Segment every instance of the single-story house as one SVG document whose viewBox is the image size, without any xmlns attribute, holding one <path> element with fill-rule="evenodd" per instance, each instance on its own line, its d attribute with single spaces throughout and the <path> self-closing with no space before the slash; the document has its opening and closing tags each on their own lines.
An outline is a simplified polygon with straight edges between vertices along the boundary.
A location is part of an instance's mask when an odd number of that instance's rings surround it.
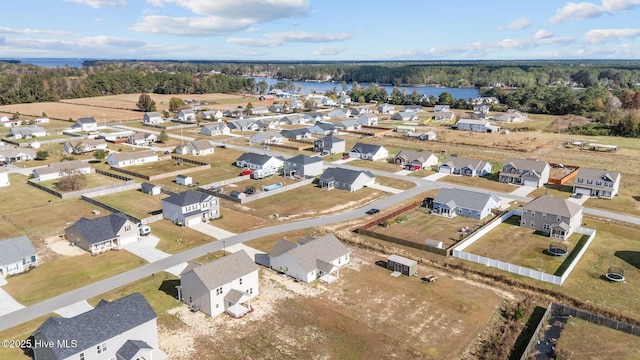
<svg viewBox="0 0 640 360">
<path fill-rule="evenodd" d="M 85 118 L 80 118 L 70 127 L 73 129 L 84 132 L 88 132 L 97 131 L 98 129 L 98 124 L 96 120 L 92 117 L 83 117 Z"/>
<path fill-rule="evenodd" d="M 354 107 L 350 109 L 351 115 L 351 117 L 358 117 L 363 114 L 372 112 L 372 110 L 370 108 L 366 107 Z"/>
<path fill-rule="evenodd" d="M 423 107 L 420 105 L 404 105 L 402 111 L 407 112 L 415 112 L 413 113 L 421 112 L 423 111 Z"/>
<path fill-rule="evenodd" d="M 1 240 L 0 241 L 0 275 L 4 278 L 10 275 L 22 273 L 30 268 L 38 266 L 38 257 L 36 251 L 27 236 L 23 236 Z"/>
<path fill-rule="evenodd" d="M 31 125 L 33 126 L 21 127 L 12 127 L 10 131 L 9 130 L 9 135 L 17 139 L 37 137 L 42 137 L 46 136 L 46 132 L 43 127 L 37 126 Z"/>
<path fill-rule="evenodd" d="M 534 159 L 525 159 L 509 158 L 505 160 L 502 169 L 499 175 L 499 182 L 525 186 L 538 187 L 542 186 L 549 181 L 550 167 L 548 163 Z"/>
<path fill-rule="evenodd" d="M 337 133 L 337 129 L 336 128 L 332 123 L 316 122 L 313 126 L 309 127 L 308 130 L 311 134 L 325 136 L 323 135 L 328 135 Z"/>
<path fill-rule="evenodd" d="M 205 120 L 218 120 L 218 121 L 222 119 L 224 115 L 222 111 L 220 110 L 215 109 L 213 110 L 204 111 L 203 110 L 202 115 Z"/>
<path fill-rule="evenodd" d="M 150 183 L 142 183 L 140 188 L 141 192 L 142 192 L 146 194 L 155 196 L 156 195 L 160 195 L 161 193 L 161 186 Z"/>
<path fill-rule="evenodd" d="M 325 120 L 325 117 L 323 113 L 319 112 L 309 112 L 311 113 L 306 113 L 301 116 L 305 119 L 305 122 L 310 123 Z"/>
<path fill-rule="evenodd" d="M 50 119 L 47 117 L 41 117 L 33 120 L 34 123 L 37 124 L 41 124 L 50 123 Z"/>
<path fill-rule="evenodd" d="M 439 112 L 434 112 L 433 119 L 439 121 L 454 121 L 456 116 L 454 112 L 448 111 L 437 111 Z"/>
<path fill-rule="evenodd" d="M 436 132 L 430 131 L 424 133 L 412 132 L 414 131 L 410 131 L 406 133 L 406 136 L 409 137 L 416 138 L 422 141 L 432 141 L 436 140 L 437 136 Z"/>
<path fill-rule="evenodd" d="M 491 125 L 488 121 L 483 119 L 479 120 L 467 119 L 461 119 L 456 123 L 455 127 L 459 130 L 488 133 L 495 133 L 500 131 L 500 126 Z"/>
<path fill-rule="evenodd" d="M 149 146 L 158 141 L 158 137 L 156 134 L 152 133 L 141 132 L 137 132 L 129 136 L 128 141 L 129 144 L 140 146 Z"/>
<path fill-rule="evenodd" d="M 490 194 L 460 189 L 444 188 L 439 191 L 433 202 L 433 208 L 432 213 L 447 217 L 454 217 L 458 215 L 475 218 L 481 220 L 490 215 L 492 209 L 498 208 L 501 200 Z"/>
<path fill-rule="evenodd" d="M 138 240 L 139 232 L 137 225 L 130 220 L 124 213 L 115 213 L 106 216 L 90 219 L 83 217 L 74 224 L 65 229 L 65 238 L 72 244 L 94 255 L 111 250 L 118 249 L 127 244 L 132 243 Z"/>
<path fill-rule="evenodd" d="M 380 145 L 369 144 L 363 143 L 356 143 L 353 147 L 349 152 L 349 156 L 353 158 L 359 158 L 359 159 L 376 161 L 388 158 L 389 154 L 387 149 Z"/>
<path fill-rule="evenodd" d="M 228 135 L 232 132 L 231 131 L 227 124 L 221 123 L 220 124 L 216 124 L 206 125 L 201 128 L 200 133 L 204 135 L 210 136 L 221 135 Z"/>
<path fill-rule="evenodd" d="M 300 239 L 296 244 L 283 239 L 279 240 L 272 251 L 268 254 L 270 267 L 275 270 L 303 282 L 310 283 L 317 279 L 329 283 L 339 279 L 339 269 L 348 264 L 350 260 L 350 250 L 343 245 L 333 234 L 330 233 L 317 238 L 312 237 Z"/>
<path fill-rule="evenodd" d="M 327 154 L 344 153 L 346 144 L 345 140 L 337 137 L 333 135 L 329 135 L 319 139 L 314 139 L 314 151 L 323 154 Z"/>
<path fill-rule="evenodd" d="M 267 107 L 263 106 L 258 106 L 250 109 L 250 114 L 253 115 L 264 115 L 268 113 L 269 113 L 269 109 Z"/>
<path fill-rule="evenodd" d="M 129 130 L 113 131 L 109 130 L 111 131 L 106 131 L 100 132 L 97 136 L 97 138 L 100 138 L 106 140 L 106 141 L 115 142 L 119 141 L 121 139 L 127 139 L 127 142 L 130 136 L 134 134 L 134 131 Z"/>
<path fill-rule="evenodd" d="M 33 354 L 35 359 L 61 360 L 119 359 L 143 359 L 164 360 L 169 357 L 160 349 L 157 336 L 157 315 L 147 301 L 144 296 L 139 293 L 134 293 L 125 297 L 113 301 L 101 300 L 93 309 L 70 318 L 60 317 L 50 317 L 32 333 L 33 344 L 53 344 L 49 346 L 33 346 Z"/>
<path fill-rule="evenodd" d="M 15 162 L 19 162 L 33 160 L 36 158 L 36 153 L 34 150 L 25 148 L 11 148 L 9 149 L 0 151 L 0 160 L 4 161 Z"/>
<path fill-rule="evenodd" d="M 287 111 L 288 110 L 288 106 L 285 105 L 287 104 L 272 104 L 272 105 L 268 107 L 268 111 L 275 114 L 276 113 L 282 113 Z"/>
<path fill-rule="evenodd" d="M 271 130 L 267 131 L 257 132 L 255 134 L 249 137 L 250 143 L 253 144 L 281 144 L 285 142 L 286 138 L 282 136 L 280 132 L 275 130 Z"/>
<path fill-rule="evenodd" d="M 514 109 L 508 109 L 506 113 L 504 114 L 497 115 L 493 117 L 493 120 L 501 122 L 512 123 L 516 123 L 525 121 L 528 117 L 528 115 L 520 112 Z"/>
<path fill-rule="evenodd" d="M 143 124 L 154 125 L 162 124 L 164 122 L 162 116 L 157 112 L 146 112 L 143 116 Z"/>
<path fill-rule="evenodd" d="M 434 112 L 449 112 L 450 110 L 450 105 L 435 105 L 434 108 Z"/>
<path fill-rule="evenodd" d="M 186 186 L 192 185 L 193 183 L 193 179 L 191 176 L 179 174 L 179 175 L 176 176 L 176 184 Z"/>
<path fill-rule="evenodd" d="M 260 119 L 255 122 L 259 127 L 262 131 L 267 130 L 281 129 L 280 126 L 280 120 L 271 118 L 267 118 L 269 119 Z"/>
<path fill-rule="evenodd" d="M 350 104 L 352 101 L 351 97 L 347 95 L 341 95 L 338 99 L 339 103 L 345 105 L 346 105 Z"/>
<path fill-rule="evenodd" d="M 63 144 L 63 148 L 64 152 L 71 154 L 75 154 L 79 155 L 91 152 L 98 150 L 107 150 L 107 142 L 103 139 L 83 139 L 85 140 L 68 141 Z"/>
<path fill-rule="evenodd" d="M 357 130 L 361 129 L 362 125 L 362 124 L 358 123 L 357 120 L 345 120 L 338 122 L 334 123 L 334 125 L 337 130 L 343 130 L 350 131 Z"/>
<path fill-rule="evenodd" d="M 599 169 L 595 169 L 580 167 L 577 172 L 573 187 L 573 193 L 602 198 L 611 199 L 618 194 L 621 177 L 621 173 L 617 171 L 611 171 Z"/>
<path fill-rule="evenodd" d="M 400 150 L 394 157 L 394 163 L 401 166 L 406 167 L 412 170 L 417 170 L 426 168 L 438 164 L 438 158 L 435 154 L 426 152 L 413 151 L 405 150 Z"/>
<path fill-rule="evenodd" d="M 406 258 L 398 255 L 393 254 L 388 257 L 387 266 L 388 269 L 402 274 L 408 276 L 413 276 L 417 275 L 417 261 Z"/>
<path fill-rule="evenodd" d="M 74 160 L 72 161 L 65 161 L 57 163 L 53 163 L 45 167 L 34 168 L 32 173 L 35 180 L 42 181 L 50 180 L 72 175 L 83 174 L 89 174 L 92 170 L 88 162 L 86 162 L 79 160 Z"/>
<path fill-rule="evenodd" d="M 327 113 L 327 116 L 331 118 L 345 119 L 350 117 L 350 111 L 347 109 L 343 108 L 339 108 L 331 111 Z"/>
<path fill-rule="evenodd" d="M 247 168 L 252 170 L 265 169 L 277 169 L 283 166 L 284 160 L 280 157 L 275 157 L 263 154 L 249 153 L 245 153 L 235 160 L 235 166 L 242 168 Z"/>
<path fill-rule="evenodd" d="M 240 120 L 235 120 L 228 123 L 228 125 L 231 131 L 256 131 L 260 129 L 259 125 L 253 120 L 249 119 L 238 119 Z"/>
<path fill-rule="evenodd" d="M 408 112 L 403 111 L 395 113 L 391 116 L 392 121 L 393 120 L 402 121 L 414 121 L 418 120 L 418 115 L 414 112 Z"/>
<path fill-rule="evenodd" d="M 363 126 L 377 126 L 378 124 L 378 116 L 372 113 L 365 113 L 357 117 L 357 122 Z"/>
<path fill-rule="evenodd" d="M 163 217 L 175 223 L 186 227 L 220 217 L 219 198 L 201 192 L 190 190 L 182 192 L 172 195 L 166 198 L 162 199 L 162 203 Z"/>
<path fill-rule="evenodd" d="M 520 226 L 525 227 L 548 234 L 550 237 L 562 240 L 566 240 L 577 228 L 581 226 L 583 217 L 583 207 L 580 205 L 565 199 L 554 197 L 550 195 L 544 194 L 525 204 L 522 209 L 521 221 Z"/>
<path fill-rule="evenodd" d="M 131 152 L 118 152 L 112 153 L 107 157 L 107 162 L 110 166 L 117 167 L 124 167 L 129 166 L 140 165 L 152 162 L 158 161 L 158 157 L 156 153 L 150 150 L 143 150 L 145 151 Z"/>
<path fill-rule="evenodd" d="M 316 156 L 312 157 L 300 154 L 284 161 L 284 174 L 287 176 L 310 177 L 314 177 L 322 174 L 323 170 L 323 162 L 322 158 Z"/>
<path fill-rule="evenodd" d="M 198 155 L 201 156 L 213 154 L 215 150 L 215 146 L 208 140 L 204 139 L 198 139 L 186 144 L 181 144 L 175 147 L 175 152 L 178 154 Z"/>
<path fill-rule="evenodd" d="M 492 168 L 489 162 L 482 160 L 449 156 L 441 163 L 438 169 L 439 173 L 470 176 L 483 176 L 489 174 Z"/>
<path fill-rule="evenodd" d="M 253 260 L 244 250 L 227 255 L 206 264 L 190 263 L 180 276 L 179 300 L 189 305 L 192 310 L 198 310 L 212 317 L 226 312 L 235 317 L 239 317 L 251 311 L 251 299 L 259 295 L 259 269 Z"/>
<path fill-rule="evenodd" d="M 362 170 L 353 170 L 342 168 L 328 167 L 319 178 L 319 186 L 328 190 L 337 189 L 346 190 L 352 192 L 375 183 L 375 177 L 371 172 Z"/>
</svg>

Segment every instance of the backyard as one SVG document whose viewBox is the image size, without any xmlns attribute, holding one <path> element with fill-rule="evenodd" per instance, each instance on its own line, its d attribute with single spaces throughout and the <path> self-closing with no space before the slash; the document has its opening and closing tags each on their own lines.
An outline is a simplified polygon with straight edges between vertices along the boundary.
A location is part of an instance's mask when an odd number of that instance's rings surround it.
<svg viewBox="0 0 640 360">
<path fill-rule="evenodd" d="M 640 358 L 640 337 L 636 336 L 595 324 L 589 322 L 578 318 L 569 318 L 565 326 L 557 343 L 556 348 L 556 353 L 571 353 L 571 359 L 636 359 Z"/>
<path fill-rule="evenodd" d="M 112 177 L 101 175 L 97 173 L 91 173 L 89 174 L 84 174 L 84 178 L 86 179 L 86 184 L 82 189 L 89 189 L 97 187 L 121 183 L 122 181 Z M 61 193 L 73 191 L 75 190 L 61 191 L 55 186 L 61 179 L 51 179 L 53 180 L 42 181 L 38 182 L 38 184 Z"/>
<path fill-rule="evenodd" d="M 137 189 L 135 190 L 131 190 L 119 192 L 93 198 L 98 201 L 99 201 L 130 215 L 140 219 L 151 216 L 149 212 L 162 209 L 162 204 L 161 200 L 164 195 L 152 196 L 144 193 Z"/>
<path fill-rule="evenodd" d="M 146 164 L 142 165 L 128 166 L 122 169 L 132 172 L 145 176 L 151 176 L 164 174 L 166 173 L 196 168 L 198 165 L 186 162 L 179 162 L 173 159 L 168 160 L 164 160 L 156 161 Z"/>
</svg>

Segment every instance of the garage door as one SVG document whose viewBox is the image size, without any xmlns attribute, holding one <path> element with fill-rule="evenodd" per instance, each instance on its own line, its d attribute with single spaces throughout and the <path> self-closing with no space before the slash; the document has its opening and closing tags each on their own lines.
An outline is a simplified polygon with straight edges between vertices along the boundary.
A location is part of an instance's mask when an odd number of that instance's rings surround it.
<svg viewBox="0 0 640 360">
<path fill-rule="evenodd" d="M 138 240 L 138 236 L 139 235 L 135 234 L 130 236 L 120 238 L 120 246 L 123 246 L 134 242 Z"/>
<path fill-rule="evenodd" d="M 201 223 L 201 217 L 199 216 L 196 216 L 186 219 L 186 226 L 189 227 L 195 224 Z"/>
<path fill-rule="evenodd" d="M 524 185 L 526 186 L 533 187 L 538 187 L 538 182 L 534 180 L 529 180 L 525 179 L 524 181 Z"/>
<path fill-rule="evenodd" d="M 591 191 L 590 189 L 584 188 L 576 188 L 575 192 L 579 194 L 588 195 L 590 195 Z"/>
</svg>

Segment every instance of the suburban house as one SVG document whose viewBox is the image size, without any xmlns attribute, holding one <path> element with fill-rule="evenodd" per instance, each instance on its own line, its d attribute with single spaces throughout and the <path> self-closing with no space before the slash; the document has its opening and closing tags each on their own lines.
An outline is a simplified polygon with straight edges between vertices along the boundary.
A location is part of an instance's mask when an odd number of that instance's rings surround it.
<svg viewBox="0 0 640 360">
<path fill-rule="evenodd" d="M 350 113 L 348 109 L 343 108 L 339 108 L 331 111 L 326 114 L 331 118 L 346 119 L 350 117 Z"/>
<path fill-rule="evenodd" d="M 193 110 L 189 109 L 183 109 L 179 111 L 178 115 L 178 119 L 179 121 L 188 122 L 195 122 L 196 120 L 195 112 Z"/>
<path fill-rule="evenodd" d="M 533 159 L 525 159 L 509 158 L 505 160 L 502 169 L 499 175 L 499 182 L 525 186 L 538 187 L 542 186 L 549 181 L 550 167 L 548 163 Z"/>
<path fill-rule="evenodd" d="M 325 117 L 323 113 L 319 112 L 311 112 L 309 113 L 305 113 L 303 116 L 306 122 L 314 122 L 325 120 Z"/>
<path fill-rule="evenodd" d="M 33 346 L 34 359 L 60 360 L 67 359 L 71 360 L 134 359 L 163 360 L 169 358 L 159 347 L 157 335 L 157 315 L 147 301 L 144 296 L 139 293 L 134 293 L 125 297 L 113 301 L 101 300 L 93 309 L 70 318 L 60 317 L 49 317 L 43 324 L 38 327 L 32 335 L 34 343 L 45 344 L 55 344 L 51 346 Z"/>
<path fill-rule="evenodd" d="M 496 121 L 510 123 L 516 123 L 525 121 L 528 117 L 528 115 L 520 112 L 514 109 L 508 109 L 506 113 L 494 116 L 493 119 Z"/>
<path fill-rule="evenodd" d="M 335 128 L 338 130 L 343 130 L 350 131 L 357 130 L 361 129 L 362 125 L 355 120 L 345 120 L 338 122 L 334 123 Z"/>
<path fill-rule="evenodd" d="M 309 139 L 313 136 L 312 135 L 308 128 L 304 127 L 306 128 L 300 128 L 288 130 L 283 130 L 280 132 L 283 137 L 290 140 L 296 140 Z"/>
<path fill-rule="evenodd" d="M 269 109 L 267 107 L 263 106 L 258 106 L 250 109 L 250 114 L 253 115 L 264 115 L 268 113 L 269 113 Z"/>
<path fill-rule="evenodd" d="M 84 162 L 80 160 L 74 160 L 72 161 L 65 161 L 57 163 L 53 163 L 45 167 L 35 168 L 32 173 L 35 180 L 44 181 L 60 178 L 66 176 L 80 174 L 89 174 L 92 170 L 88 162 Z"/>
<path fill-rule="evenodd" d="M 440 165 L 438 169 L 440 173 L 460 175 L 471 176 L 483 176 L 490 173 L 492 168 L 489 162 L 481 160 L 451 156 L 445 159 Z"/>
<path fill-rule="evenodd" d="M 319 178 L 319 186 L 328 190 L 335 189 L 347 190 L 351 192 L 356 191 L 366 186 L 375 184 L 375 177 L 371 172 L 362 170 L 353 170 L 342 168 L 328 167 Z"/>
<path fill-rule="evenodd" d="M 408 112 L 403 111 L 395 113 L 394 114 L 390 116 L 392 120 L 405 121 L 414 121 L 418 120 L 418 115 L 414 112 Z"/>
<path fill-rule="evenodd" d="M 355 107 L 350 109 L 351 115 L 351 117 L 358 117 L 363 114 L 372 112 L 372 110 L 366 107 Z"/>
<path fill-rule="evenodd" d="M 285 105 L 287 104 L 272 104 L 272 105 L 268 107 L 268 111 L 275 114 L 276 113 L 281 113 L 286 112 L 287 109 L 288 111 L 288 106 Z"/>
<path fill-rule="evenodd" d="M 220 124 L 215 124 L 207 125 L 203 126 L 200 131 L 201 134 L 209 136 L 222 135 L 228 135 L 231 133 L 230 129 L 227 125 L 223 123 L 218 123 Z"/>
<path fill-rule="evenodd" d="M 176 184 L 185 186 L 189 186 L 193 184 L 193 179 L 192 177 L 187 175 L 180 174 L 176 176 Z"/>
<path fill-rule="evenodd" d="M 275 157 L 267 155 L 262 154 L 250 153 L 244 153 L 235 161 L 236 167 L 247 168 L 252 170 L 267 169 L 278 169 L 283 166 L 284 160 L 280 157 Z"/>
<path fill-rule="evenodd" d="M 268 130 L 281 129 L 280 125 L 280 121 L 277 119 L 270 118 L 268 119 L 260 119 L 256 121 L 256 125 L 258 125 L 261 130 Z"/>
<path fill-rule="evenodd" d="M 393 105 L 385 103 L 377 106 L 377 109 L 378 113 L 385 114 L 391 114 L 395 112 L 395 108 L 394 105 Z"/>
<path fill-rule="evenodd" d="M 65 229 L 65 237 L 71 244 L 80 248 L 94 255 L 107 251 L 120 248 L 125 245 L 132 243 L 138 240 L 139 232 L 137 225 L 130 220 L 124 213 L 115 213 L 106 216 L 90 219 L 83 217 L 74 224 Z"/>
<path fill-rule="evenodd" d="M 146 163 L 158 161 L 158 157 L 156 153 L 150 150 L 144 150 L 146 151 L 130 152 L 116 152 L 109 155 L 107 159 L 107 163 L 111 166 L 116 167 L 122 167 L 138 165 L 146 164 Z"/>
<path fill-rule="evenodd" d="M 230 109 L 223 111 L 223 117 L 227 117 L 231 118 L 242 119 L 242 118 L 244 114 L 244 108 L 239 108 L 235 109 Z"/>
<path fill-rule="evenodd" d="M 268 131 L 259 132 L 249 137 L 249 139 L 251 144 L 281 144 L 285 142 L 286 138 L 282 136 L 280 132 L 275 130 L 270 130 Z"/>
<path fill-rule="evenodd" d="M 350 250 L 343 245 L 331 232 L 327 234 L 317 238 L 310 237 L 299 239 L 297 243 L 293 243 L 283 239 L 279 240 L 269 254 L 269 265 L 272 269 L 301 281 L 309 283 L 317 279 L 329 283 L 339 279 L 339 269 L 348 264 L 350 260 Z"/>
<path fill-rule="evenodd" d="M 141 192 L 142 192 L 146 194 L 155 196 L 156 195 L 160 195 L 161 193 L 161 186 L 150 183 L 142 183 L 140 188 Z"/>
<path fill-rule="evenodd" d="M 204 265 L 191 262 L 180 276 L 179 299 L 188 305 L 193 310 L 198 310 L 212 317 L 226 312 L 237 318 L 251 311 L 251 299 L 259 295 L 259 269 L 255 261 L 243 250 L 222 257 Z"/>
<path fill-rule="evenodd" d="M 455 127 L 459 130 L 470 131 L 475 132 L 492 133 L 499 132 L 501 127 L 492 125 L 487 121 L 483 119 L 479 120 L 467 119 L 461 119 L 456 123 Z"/>
<path fill-rule="evenodd" d="M 357 122 L 363 126 L 377 126 L 378 124 L 378 116 L 372 113 L 364 113 L 357 118 Z"/>
<path fill-rule="evenodd" d="M 407 112 L 415 112 L 413 113 L 421 112 L 423 111 L 423 107 L 420 105 L 404 105 L 402 111 Z"/>
<path fill-rule="evenodd" d="M 10 275 L 22 273 L 31 268 L 38 266 L 38 259 L 36 251 L 27 236 L 23 236 L 1 240 L 0 241 L 0 275 L 4 278 Z"/>
<path fill-rule="evenodd" d="M 439 191 L 433 202 L 433 209 L 431 213 L 447 217 L 454 217 L 458 215 L 462 216 L 475 218 L 481 220 L 490 215 L 492 209 L 498 208 L 501 200 L 490 194 L 460 189 L 443 188 Z"/>
<path fill-rule="evenodd" d="M 422 141 L 431 141 L 436 140 L 437 136 L 436 132 L 431 131 L 423 133 L 419 133 L 412 131 L 408 131 L 406 134 L 407 137 L 416 138 Z"/>
<path fill-rule="evenodd" d="M 98 129 L 98 124 L 96 120 L 92 117 L 83 117 L 85 118 L 80 118 L 70 127 L 73 129 L 84 132 L 88 132 L 97 131 Z"/>
<path fill-rule="evenodd" d="M 323 170 L 323 162 L 322 158 L 316 156 L 312 157 L 300 154 L 284 161 L 284 173 L 286 176 L 307 177 L 314 177 L 322 174 Z"/>
<path fill-rule="evenodd" d="M 178 154 L 189 155 L 197 155 L 201 156 L 213 154 L 215 150 L 215 146 L 211 144 L 210 140 L 202 139 L 198 139 L 190 142 L 191 143 L 177 145 L 175 148 L 175 152 Z"/>
<path fill-rule="evenodd" d="M 434 108 L 434 112 L 449 112 L 450 110 L 450 105 L 435 105 Z"/>
<path fill-rule="evenodd" d="M 308 130 L 311 134 L 325 136 L 323 135 L 328 135 L 337 133 L 337 129 L 336 128 L 332 123 L 316 122 L 313 126 L 309 127 Z"/>
<path fill-rule="evenodd" d="M 544 194 L 525 204 L 522 209 L 521 221 L 520 226 L 543 232 L 553 238 L 565 240 L 582 224 L 583 212 L 583 207 L 573 202 L 563 199 Z"/>
<path fill-rule="evenodd" d="M 222 111 L 220 110 L 215 109 L 213 110 L 204 111 L 203 110 L 202 115 L 205 120 L 216 120 L 220 121 L 222 119 L 224 115 Z"/>
<path fill-rule="evenodd" d="M 303 123 L 303 119 L 302 115 L 295 114 L 291 114 L 285 116 L 280 119 L 280 124 L 283 125 L 297 125 L 301 123 L 301 120 Z"/>
<path fill-rule="evenodd" d="M 573 187 L 573 193 L 603 198 L 611 199 L 618 194 L 621 176 L 621 173 L 617 171 L 611 171 L 587 168 L 580 167 L 577 172 Z"/>
<path fill-rule="evenodd" d="M 343 94 L 338 98 L 338 102 L 343 105 L 347 105 L 351 103 L 352 101 L 351 97 L 345 94 Z"/>
<path fill-rule="evenodd" d="M 455 113 L 450 111 L 437 111 L 439 112 L 434 112 L 433 119 L 439 121 L 454 121 L 455 119 Z"/>
<path fill-rule="evenodd" d="M 435 154 L 426 152 L 413 151 L 405 150 L 400 150 L 394 157 L 394 164 L 400 165 L 409 169 L 410 170 L 418 170 L 433 166 L 438 163 L 438 158 Z"/>
<path fill-rule="evenodd" d="M 95 137 L 103 139 L 110 142 L 117 142 L 121 139 L 127 139 L 124 141 L 128 141 L 129 136 L 133 135 L 134 131 L 129 130 L 113 131 L 115 129 L 110 129 L 107 131 L 102 131 Z"/>
<path fill-rule="evenodd" d="M 162 124 L 164 122 L 162 116 L 157 112 L 146 112 L 143 116 L 143 124 L 154 125 Z"/>
<path fill-rule="evenodd" d="M 240 120 L 235 120 L 228 123 L 228 125 L 231 131 L 256 131 L 260 129 L 259 125 L 255 123 L 255 121 L 248 119 L 238 119 Z"/>
<path fill-rule="evenodd" d="M 137 132 L 129 136 L 128 141 L 129 144 L 140 146 L 149 146 L 153 144 L 158 141 L 158 137 L 156 134 L 150 133 L 141 132 Z"/>
<path fill-rule="evenodd" d="M 356 143 L 353 147 L 349 152 L 349 156 L 353 158 L 357 158 L 365 160 L 372 160 L 374 161 L 383 159 L 387 159 L 389 155 L 388 151 L 383 146 L 371 144 L 360 143 Z"/>
<path fill-rule="evenodd" d="M 50 119 L 47 117 L 39 117 L 41 118 L 36 118 L 32 121 L 36 124 L 39 124 L 50 123 Z"/>
<path fill-rule="evenodd" d="M 9 119 L 9 118 L 5 116 L 1 116 L 3 117 L 0 117 L 0 122 L 1 122 L 3 127 L 11 127 L 23 125 L 22 124 L 23 121 L 19 119 Z"/>
<path fill-rule="evenodd" d="M 314 146 L 313 150 L 320 153 L 325 154 L 344 153 L 346 144 L 345 140 L 337 137 L 333 135 L 329 135 L 319 139 L 314 139 Z"/>
<path fill-rule="evenodd" d="M 477 104 L 476 106 L 475 104 L 473 110 L 474 114 L 475 114 L 481 118 L 483 118 L 488 114 L 490 110 L 490 106 L 486 104 Z"/>
<path fill-rule="evenodd" d="M 98 150 L 107 150 L 107 142 L 103 139 L 85 139 L 83 140 L 79 140 L 66 142 L 63 144 L 63 148 L 64 152 L 71 154 L 75 154 L 79 155 L 91 152 Z"/>
<path fill-rule="evenodd" d="M 9 149 L 0 151 L 0 161 L 19 162 L 33 160 L 36 158 L 36 153 L 33 149 L 19 148 L 11 148 Z"/>
<path fill-rule="evenodd" d="M 0 168 L 0 187 L 10 186 L 10 181 L 8 175 L 8 171 L 5 167 L 1 167 L 3 168 Z"/>
<path fill-rule="evenodd" d="M 182 192 L 172 195 L 166 198 L 162 199 L 162 205 L 163 217 L 175 223 L 186 227 L 220 217 L 219 198 L 201 192 L 190 190 Z"/>
<path fill-rule="evenodd" d="M 290 109 L 303 109 L 304 107 L 304 102 L 301 100 L 293 100 L 290 105 Z"/>
<path fill-rule="evenodd" d="M 9 135 L 17 139 L 29 138 L 38 137 L 42 137 L 46 136 L 46 132 L 44 128 L 37 126 L 31 125 L 33 126 L 21 127 L 12 127 L 10 131 L 9 130 Z"/>
</svg>

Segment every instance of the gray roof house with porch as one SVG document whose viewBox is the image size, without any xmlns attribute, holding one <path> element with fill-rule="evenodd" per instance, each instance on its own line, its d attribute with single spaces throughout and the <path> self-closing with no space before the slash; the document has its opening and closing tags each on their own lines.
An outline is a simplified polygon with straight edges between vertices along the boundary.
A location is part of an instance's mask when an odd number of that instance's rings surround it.
<svg viewBox="0 0 640 360">
<path fill-rule="evenodd" d="M 387 149 L 380 145 L 371 144 L 363 143 L 356 143 L 349 152 L 349 156 L 353 158 L 358 158 L 364 160 L 371 160 L 373 161 L 385 159 L 387 158 L 389 154 Z"/>
<path fill-rule="evenodd" d="M 438 164 L 438 159 L 436 155 L 432 153 L 406 150 L 400 150 L 394 157 L 394 162 L 395 164 L 411 168 L 417 168 L 421 169 L 429 167 Z"/>
<path fill-rule="evenodd" d="M 312 157 L 300 154 L 284 161 L 284 174 L 287 176 L 314 177 L 322 174 L 323 170 L 323 162 L 322 158 L 316 156 Z"/>
<path fill-rule="evenodd" d="M 219 199 L 211 195 L 192 190 L 188 190 L 183 192 L 172 195 L 166 198 L 162 199 L 162 209 L 164 218 L 186 227 L 220 217 Z"/>
<path fill-rule="evenodd" d="M 438 169 L 440 173 L 470 176 L 483 176 L 491 172 L 491 165 L 488 161 L 450 156 L 445 159 L 440 165 Z"/>
<path fill-rule="evenodd" d="M 611 199 L 618 194 L 621 177 L 621 173 L 617 171 L 611 171 L 607 170 L 586 168 L 580 167 L 577 172 L 573 187 L 573 192 L 575 193 L 602 198 Z"/>
<path fill-rule="evenodd" d="M 499 175 L 499 182 L 525 186 L 538 187 L 542 186 L 549 181 L 550 167 L 548 163 L 534 159 L 525 159 L 509 158 L 505 160 L 502 169 Z"/>
<path fill-rule="evenodd" d="M 259 270 L 254 261 L 243 249 L 239 251 L 228 255 L 203 265 L 191 262 L 180 275 L 179 299 L 194 309 L 213 317 L 226 312 L 235 317 L 239 317 L 251 310 L 251 298 L 259 295 Z"/>
<path fill-rule="evenodd" d="M 335 189 L 347 190 L 351 192 L 356 191 L 364 187 L 375 183 L 375 177 L 372 172 L 361 170 L 353 170 L 342 168 L 329 167 L 325 170 L 319 179 L 319 186 L 328 190 Z"/>
<path fill-rule="evenodd" d="M 137 241 L 139 233 L 136 225 L 123 213 L 117 213 L 93 219 L 82 218 L 72 225 L 65 229 L 65 238 L 72 244 L 94 255 L 114 249 L 118 249 L 127 244 Z"/>
<path fill-rule="evenodd" d="M 143 296 L 139 293 L 135 293 L 113 301 L 101 300 L 94 309 L 71 318 L 50 317 L 32 334 L 34 342 L 57 344 L 53 346 L 36 346 L 33 351 L 35 359 L 61 360 L 66 359 L 102 360 L 107 359 L 147 359 L 162 360 L 167 359 L 167 355 L 159 349 L 157 333 L 157 315 Z M 59 345 L 67 343 L 67 346 Z"/>
<path fill-rule="evenodd" d="M 314 151 L 317 152 L 329 154 L 340 153 L 345 153 L 346 144 L 345 140 L 337 137 L 333 135 L 329 135 L 319 139 L 314 139 Z"/>
<path fill-rule="evenodd" d="M 548 234 L 550 237 L 562 240 L 566 240 L 582 223 L 583 213 L 583 206 L 564 199 L 545 194 L 536 198 L 523 206 L 520 226 L 525 227 Z"/>
<path fill-rule="evenodd" d="M 475 218 L 481 220 L 490 215 L 492 210 L 498 207 L 500 203 L 499 199 L 490 194 L 459 189 L 444 188 L 440 190 L 434 200 L 432 213 L 447 217 L 454 217 L 458 215 Z"/>
<path fill-rule="evenodd" d="M 27 236 L 22 236 L 0 240 L 0 275 L 5 279 L 8 275 L 12 275 L 21 273 L 32 267 L 38 266 L 38 259 L 36 251 Z"/>
<path fill-rule="evenodd" d="M 329 283 L 339 279 L 339 269 L 346 265 L 350 260 L 350 250 L 343 245 L 333 234 L 330 233 L 317 238 L 310 237 L 299 239 L 298 243 L 293 243 L 283 239 L 279 240 L 269 254 L 269 266 L 273 269 L 301 281 L 309 283 L 317 279 Z"/>
</svg>

